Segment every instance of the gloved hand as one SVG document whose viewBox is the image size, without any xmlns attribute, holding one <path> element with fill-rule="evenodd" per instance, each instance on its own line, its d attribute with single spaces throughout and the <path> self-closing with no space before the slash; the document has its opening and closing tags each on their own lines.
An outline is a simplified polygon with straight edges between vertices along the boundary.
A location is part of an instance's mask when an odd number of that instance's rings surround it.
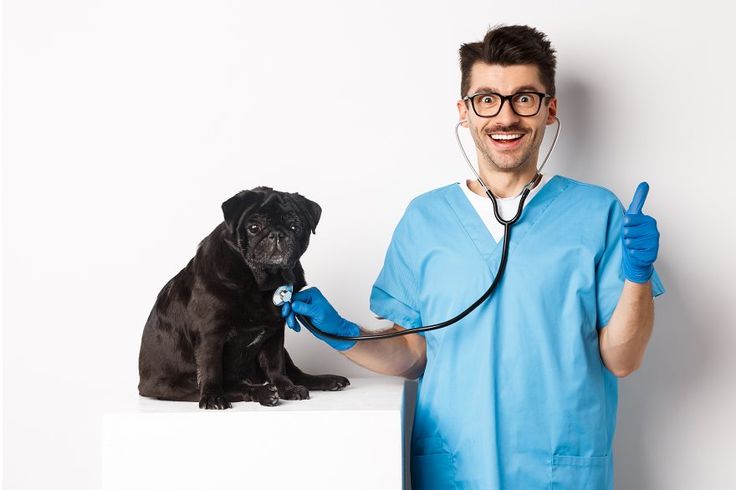
<svg viewBox="0 0 736 490">
<path fill-rule="evenodd" d="M 646 182 L 641 182 L 637 188 L 629 208 L 624 216 L 622 234 L 623 256 L 623 265 L 625 278 L 633 282 L 642 283 L 649 281 L 653 273 L 653 264 L 657 256 L 659 244 L 659 233 L 657 229 L 656 220 L 650 216 L 642 214 L 641 210 L 648 194 L 649 186 Z"/>
<path fill-rule="evenodd" d="M 291 303 L 283 303 L 281 311 L 281 315 L 285 318 L 288 326 L 298 332 L 301 328 L 293 313 L 297 313 L 308 318 L 314 326 L 326 332 L 346 336 L 356 336 L 360 334 L 359 326 L 342 318 L 325 298 L 319 289 L 313 287 L 298 292 L 292 295 Z M 354 346 L 357 341 L 351 341 L 332 339 L 316 334 L 314 335 L 340 351 L 346 350 Z"/>
</svg>

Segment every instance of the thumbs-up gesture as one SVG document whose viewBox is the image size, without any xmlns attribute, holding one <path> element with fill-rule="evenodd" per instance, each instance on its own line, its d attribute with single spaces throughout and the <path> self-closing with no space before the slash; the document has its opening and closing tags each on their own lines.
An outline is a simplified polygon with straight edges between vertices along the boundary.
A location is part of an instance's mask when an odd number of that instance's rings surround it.
<svg viewBox="0 0 736 490">
<path fill-rule="evenodd" d="M 637 188 L 631 203 L 624 216 L 622 234 L 623 256 L 623 265 L 625 278 L 635 283 L 644 283 L 650 280 L 653 270 L 653 264 L 657 256 L 659 244 L 659 234 L 655 219 L 641 212 L 649 190 L 649 185 L 645 182 L 641 182 Z"/>
</svg>

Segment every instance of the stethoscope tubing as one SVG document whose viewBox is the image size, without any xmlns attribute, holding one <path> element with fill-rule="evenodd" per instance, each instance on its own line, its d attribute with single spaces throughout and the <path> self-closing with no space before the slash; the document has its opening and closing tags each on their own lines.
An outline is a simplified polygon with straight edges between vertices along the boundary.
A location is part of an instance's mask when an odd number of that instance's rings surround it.
<svg viewBox="0 0 736 490">
<path fill-rule="evenodd" d="M 561 128 L 561 121 L 555 116 L 557 127 L 553 142 L 542 164 L 537 170 L 534 178 L 520 191 L 521 198 L 515 216 L 509 220 L 505 220 L 500 216 L 496 199 L 472 165 L 465 152 L 459 137 L 458 128 L 464 121 L 458 122 L 455 127 L 456 138 L 464 158 L 475 174 L 479 183 L 483 186 L 488 196 L 492 201 L 495 217 L 504 227 L 502 255 L 498 269 L 492 283 L 486 292 L 471 305 L 462 312 L 449 320 L 430 325 L 415 327 L 396 332 L 387 332 L 356 336 L 344 336 L 323 331 L 312 324 L 308 318 L 295 312 L 295 318 L 314 334 L 336 340 L 356 341 L 377 340 L 428 331 L 445 327 L 457 322 L 466 316 L 488 298 L 496 288 L 503 276 L 506 266 L 512 225 L 520 219 L 524 203 L 530 192 L 541 180 L 541 171 L 555 147 Z"/>
<path fill-rule="evenodd" d="M 295 313 L 296 318 L 310 330 L 316 334 L 337 340 L 353 340 L 358 341 L 383 339 L 427 331 L 445 327 L 457 322 L 466 316 L 489 297 L 495 289 L 503 275 L 508 257 L 508 248 L 511 228 L 510 224 L 506 224 L 503 244 L 502 256 L 497 273 L 491 285 L 483 295 L 465 310 L 456 316 L 448 320 L 431 325 L 416 327 L 396 332 L 388 332 L 357 336 L 344 336 L 323 331 L 312 324 L 310 320 L 302 315 Z"/>
</svg>

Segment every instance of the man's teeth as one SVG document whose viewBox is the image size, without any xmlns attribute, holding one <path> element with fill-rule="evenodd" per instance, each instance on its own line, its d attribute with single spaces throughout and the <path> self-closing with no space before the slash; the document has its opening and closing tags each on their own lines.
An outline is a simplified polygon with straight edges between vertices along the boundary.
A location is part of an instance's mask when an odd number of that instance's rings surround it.
<svg viewBox="0 0 736 490">
<path fill-rule="evenodd" d="M 523 134 L 490 134 L 491 138 L 495 140 L 512 140 L 517 139 L 523 136 Z"/>
</svg>

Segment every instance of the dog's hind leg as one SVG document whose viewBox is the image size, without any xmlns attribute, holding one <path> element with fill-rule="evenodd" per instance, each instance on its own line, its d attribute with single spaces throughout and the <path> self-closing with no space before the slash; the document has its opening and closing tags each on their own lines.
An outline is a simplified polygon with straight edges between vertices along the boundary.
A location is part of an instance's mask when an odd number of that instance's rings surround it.
<svg viewBox="0 0 736 490">
<path fill-rule="evenodd" d="M 188 379 L 187 375 L 182 375 L 176 382 L 170 378 L 163 379 L 161 378 L 154 378 L 140 384 L 139 387 L 139 395 L 163 400 L 180 401 L 200 401 L 199 390 L 196 384 L 196 379 Z"/>
<path fill-rule="evenodd" d="M 322 375 L 313 375 L 305 373 L 295 366 L 286 349 L 284 349 L 284 360 L 285 374 L 293 383 L 305 386 L 308 390 L 327 391 L 334 391 L 342 389 L 350 384 L 349 380 L 343 376 L 326 374 Z"/>
</svg>

